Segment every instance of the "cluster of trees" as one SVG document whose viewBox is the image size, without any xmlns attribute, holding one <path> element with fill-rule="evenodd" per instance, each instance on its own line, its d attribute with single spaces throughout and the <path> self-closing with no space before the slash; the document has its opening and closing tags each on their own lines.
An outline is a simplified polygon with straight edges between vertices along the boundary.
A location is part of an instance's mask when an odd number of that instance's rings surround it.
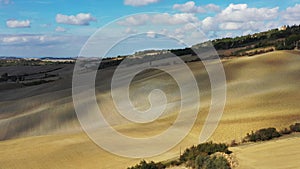
<svg viewBox="0 0 300 169">
<path fill-rule="evenodd" d="M 216 50 L 225 50 L 235 48 L 245 47 L 249 45 L 253 44 L 259 41 L 261 41 L 268 38 L 265 36 L 256 36 L 246 35 L 248 36 L 244 36 L 232 38 L 226 38 L 214 40 L 212 42 Z"/>
<path fill-rule="evenodd" d="M 233 56 L 252 56 L 256 55 L 270 52 L 274 51 L 274 49 L 272 48 L 268 48 L 264 49 L 259 49 L 247 51 L 250 49 L 241 50 L 233 52 L 232 53 Z"/>
<path fill-rule="evenodd" d="M 116 60 L 110 59 L 112 60 L 108 59 L 106 59 L 102 61 L 99 66 L 98 69 L 104 69 L 108 67 L 116 66 L 120 65 L 123 60 Z"/>
<path fill-rule="evenodd" d="M 207 169 L 222 168 L 227 169 L 231 168 L 227 160 L 223 157 L 219 157 L 211 156 L 215 153 L 218 152 L 222 152 L 227 154 L 231 154 L 232 152 L 228 150 L 228 146 L 226 144 L 222 144 L 222 143 L 218 144 L 210 142 L 206 143 L 200 144 L 199 145 L 190 147 L 191 148 L 186 149 L 179 159 L 179 164 L 185 163 L 188 167 L 190 167 L 198 169 L 203 168 Z"/>
<path fill-rule="evenodd" d="M 9 76 L 8 73 L 3 73 L 5 74 L 2 74 L 0 78 L 0 82 L 6 82 L 10 80 L 13 82 L 22 81 L 26 80 L 25 79 L 25 77 L 21 75 L 16 76 L 18 75 Z"/>
<path fill-rule="evenodd" d="M 148 163 L 144 160 L 143 159 L 140 163 L 132 167 L 128 167 L 128 169 L 165 169 L 166 167 L 167 166 L 163 164 L 159 162 L 160 163 L 156 163 L 152 161 Z"/>
<path fill-rule="evenodd" d="M 286 26 L 286 30 L 282 30 L 274 29 L 264 32 L 258 33 L 251 35 L 242 36 L 233 38 L 227 38 L 219 39 L 212 41 L 214 46 L 218 50 L 224 50 L 234 48 L 245 47 L 250 45 L 254 45 L 254 48 L 264 47 L 275 46 L 277 50 L 278 49 L 293 49 L 296 47 L 297 43 L 300 39 L 300 25 L 296 25 L 292 26 Z"/>
<path fill-rule="evenodd" d="M 280 137 L 282 135 L 274 128 L 267 128 L 265 129 L 261 129 L 255 132 L 248 133 L 245 139 L 248 141 L 252 142 L 261 141 L 271 140 L 271 139 Z"/>
<path fill-rule="evenodd" d="M 193 49 L 189 48 L 186 48 L 182 49 L 176 49 L 170 50 L 170 52 L 177 56 L 192 55 L 196 55 L 196 54 Z"/>
<path fill-rule="evenodd" d="M 34 66 L 51 65 L 64 64 L 68 64 L 71 62 L 43 62 L 45 61 L 30 59 L 32 60 L 20 59 L 0 59 L 0 67 L 15 66 Z"/>
<path fill-rule="evenodd" d="M 276 128 L 267 128 L 261 129 L 255 132 L 247 133 L 247 135 L 243 140 L 243 142 L 248 142 L 248 141 L 252 142 L 263 141 L 271 140 L 271 139 L 280 137 L 287 134 L 291 134 L 293 132 L 300 132 L 300 123 L 296 123 L 292 125 L 291 124 L 289 128 L 286 128 L 282 130 L 278 131 L 277 130 Z"/>
<path fill-rule="evenodd" d="M 179 160 L 182 162 L 186 162 L 190 160 L 194 159 L 200 154 L 204 154 L 202 153 L 209 155 L 213 154 L 217 152 L 223 152 L 227 154 L 229 154 L 232 152 L 228 150 L 228 146 L 227 145 L 222 143 L 218 144 L 210 142 L 206 143 L 200 144 L 199 145 L 190 147 L 191 148 L 186 149 L 182 155 L 181 155 Z"/>
<path fill-rule="evenodd" d="M 217 156 L 213 155 L 217 152 L 220 152 L 228 154 L 231 154 L 232 152 L 228 150 L 228 146 L 225 144 L 218 144 L 210 142 L 206 143 L 200 144 L 199 145 L 188 148 L 183 153 L 178 160 L 174 160 L 164 164 L 160 162 L 156 163 L 152 161 L 148 163 L 144 160 L 142 161 L 138 164 L 132 167 L 127 168 L 130 169 L 164 169 L 170 166 L 178 166 L 183 164 L 194 169 L 229 169 L 231 168 L 226 158 L 222 156 Z"/>
<path fill-rule="evenodd" d="M 188 167 L 195 169 L 230 169 L 231 167 L 228 160 L 224 156 L 220 155 L 214 155 L 218 152 L 228 154 L 233 153 L 228 149 L 228 145 L 222 143 L 218 144 L 212 142 L 208 142 L 187 148 L 178 160 L 174 160 L 167 163 L 156 163 L 152 161 L 148 163 L 144 159 L 138 164 L 132 167 L 127 168 L 130 169 L 164 169 L 170 166 L 178 166 L 184 164 Z M 300 123 L 296 123 L 289 126 L 290 127 L 279 131 L 276 130 L 276 128 L 266 128 L 258 130 L 255 132 L 248 133 L 246 137 L 243 140 L 243 142 L 253 142 L 271 140 L 271 139 L 281 137 L 282 135 L 289 134 L 293 132 L 300 132 Z M 234 140 L 234 145 L 238 145 L 237 144 Z"/>
<path fill-rule="evenodd" d="M 229 169 L 231 168 L 226 158 L 225 158 L 221 156 L 218 157 L 216 156 L 211 157 L 204 154 L 201 154 L 197 156 L 195 160 L 195 166 L 192 168 L 199 169 Z"/>
<path fill-rule="evenodd" d="M 286 26 L 286 29 L 284 30 L 273 29 L 265 32 L 258 33 L 251 35 L 241 36 L 233 38 L 226 38 L 218 39 L 211 41 L 212 45 L 214 46 L 216 50 L 226 50 L 236 48 L 247 48 L 242 50 L 236 52 L 232 54 L 235 56 L 241 56 L 248 55 L 248 53 L 242 53 L 242 51 L 247 50 L 251 50 L 260 48 L 273 47 L 277 50 L 291 50 L 296 48 L 300 48 L 299 44 L 300 38 L 300 25 L 295 25 L 293 26 Z M 181 49 L 171 50 L 171 52 L 178 56 L 189 55 L 195 55 L 195 52 L 190 48 Z M 194 46 L 201 49 L 206 47 L 209 42 L 205 42 Z M 257 50 L 253 52 L 252 51 L 251 55 L 259 54 L 261 53 L 270 52 L 268 51 Z M 274 50 L 269 50 L 272 51 Z M 222 56 L 225 57 L 227 56 Z"/>
<path fill-rule="evenodd" d="M 58 73 L 54 74 L 49 74 L 49 73 L 62 69 L 62 67 L 58 67 L 60 68 L 56 68 L 49 70 L 43 71 L 31 73 L 26 73 L 19 75 L 10 75 L 7 73 L 3 73 L 0 77 L 0 82 L 5 82 L 9 81 L 14 82 L 28 81 L 35 80 L 39 80 L 39 82 L 27 83 L 27 85 L 36 85 L 49 82 L 50 81 L 44 80 L 41 79 L 45 79 L 54 77 L 58 77 L 59 75 Z M 26 85 L 25 82 L 24 84 Z M 40 76 L 37 76 L 38 75 Z"/>
<path fill-rule="evenodd" d="M 298 43 L 300 40 L 300 34 L 293 34 L 289 36 L 286 39 L 279 41 L 275 44 L 275 48 L 278 50 L 291 50 L 297 48 L 299 48 L 299 43 Z"/>
</svg>

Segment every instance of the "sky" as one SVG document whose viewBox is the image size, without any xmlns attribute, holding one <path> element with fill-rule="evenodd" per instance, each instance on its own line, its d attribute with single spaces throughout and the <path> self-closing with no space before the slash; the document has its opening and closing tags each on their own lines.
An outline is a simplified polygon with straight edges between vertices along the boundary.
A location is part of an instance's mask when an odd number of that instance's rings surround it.
<svg viewBox="0 0 300 169">
<path fill-rule="evenodd" d="M 80 55 L 81 50 L 89 39 L 98 39 L 95 49 L 107 52 L 107 56 L 129 54 L 139 50 L 148 49 L 159 49 L 178 48 L 195 44 L 210 39 L 239 36 L 267 30 L 280 27 L 286 25 L 300 24 L 300 0 L 278 1 L 280 0 L 266 0 L 262 1 L 256 0 L 249 1 L 241 0 L 222 1 L 200 0 L 195 1 L 177 0 L 80 0 L 0 0 L 0 56 L 41 57 L 75 57 Z M 109 48 L 105 43 L 114 45 Z M 97 37 L 91 38 L 92 35 Z"/>
</svg>

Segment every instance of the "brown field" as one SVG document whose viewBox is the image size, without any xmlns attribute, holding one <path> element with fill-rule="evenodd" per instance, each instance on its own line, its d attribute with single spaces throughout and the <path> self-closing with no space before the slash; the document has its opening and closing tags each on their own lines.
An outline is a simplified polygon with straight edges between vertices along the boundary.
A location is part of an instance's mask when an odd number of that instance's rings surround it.
<svg viewBox="0 0 300 169">
<path fill-rule="evenodd" d="M 141 159 L 129 159 L 113 155 L 101 149 L 92 142 L 81 129 L 75 114 L 71 95 L 72 65 L 67 65 L 62 69 L 57 71 L 62 78 L 54 82 L 50 83 L 11 90 L 0 91 L 0 141 L 0 168 L 18 169 L 25 168 L 82 168 L 86 169 L 103 168 L 125 168 L 138 162 Z M 223 62 L 227 80 L 227 99 L 224 113 L 219 126 L 210 140 L 217 142 L 229 142 L 234 139 L 240 141 L 248 132 L 262 128 L 269 127 L 283 128 L 300 121 L 300 108 L 299 104 L 300 96 L 299 90 L 300 82 L 300 52 L 280 51 L 250 57 L 236 58 L 230 59 Z M 165 115 L 157 121 L 145 125 L 131 124 L 116 113 L 110 95 L 107 91 L 109 83 L 109 76 L 113 73 L 113 69 L 107 68 L 97 78 L 97 99 L 101 100 L 100 109 L 111 110 L 105 116 L 115 129 L 125 135 L 137 137 L 148 137 L 162 132 L 173 123 L 177 115 L 176 107 L 170 107 Z M 201 96 L 201 108 L 195 125 L 188 136 L 178 145 L 163 155 L 151 158 L 151 160 L 160 161 L 179 156 L 179 150 L 198 143 L 199 135 L 210 106 L 210 86 L 206 71 L 200 62 L 188 63 L 193 70 L 198 82 Z M 139 89 L 149 84 L 145 91 L 155 88 L 159 88 L 166 92 L 171 103 L 175 103 L 180 100 L 178 92 L 178 87 L 168 75 L 162 72 L 153 71 L 140 74 L 133 83 L 131 88 L 133 104 L 143 111 L 149 105 L 143 92 L 139 94 Z M 261 147 L 265 144 L 270 144 L 270 150 L 275 142 L 236 148 L 238 157 L 241 161 L 241 167 L 247 168 L 251 164 L 260 168 L 273 168 L 266 166 L 272 162 L 264 164 L 260 163 L 243 163 L 248 157 L 252 158 L 251 152 L 256 153 L 253 149 Z M 280 144 L 284 146 L 290 146 L 296 142 L 292 140 Z M 288 157 L 293 155 L 288 148 L 284 154 Z M 7 70 L 0 68 L 0 75 Z M 125 148 L 120 145 L 116 143 L 116 147 Z M 178 71 L 175 64 L 174 71 Z M 183 122 L 189 124 L 188 120 Z"/>
</svg>

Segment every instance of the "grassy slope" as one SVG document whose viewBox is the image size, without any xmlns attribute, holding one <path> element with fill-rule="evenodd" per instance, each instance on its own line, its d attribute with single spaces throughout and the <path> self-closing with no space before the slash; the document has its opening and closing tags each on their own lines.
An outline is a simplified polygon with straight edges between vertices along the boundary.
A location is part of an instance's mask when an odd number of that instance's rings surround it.
<svg viewBox="0 0 300 169">
<path fill-rule="evenodd" d="M 236 169 L 254 169 L 258 168 L 263 169 L 270 169 L 268 168 L 277 169 L 292 169 L 299 168 L 300 162 L 299 150 L 300 146 L 299 144 L 300 138 L 300 133 L 296 134 L 289 135 L 282 138 L 270 141 L 257 143 L 253 143 L 232 148 L 231 149 L 236 155 L 239 162 L 239 167 Z"/>
<path fill-rule="evenodd" d="M 19 139 L 0 142 L 0 167 L 11 168 L 123 168 L 139 161 L 126 159 L 114 156 L 100 149 L 92 143 L 80 129 L 74 114 L 72 103 L 70 84 L 69 85 L 71 68 L 66 68 L 63 73 L 64 78 L 55 85 L 48 84 L 10 91 L 2 92 L 0 103 L 1 108 L 0 119 L 0 138 L 30 137 Z M 239 139 L 249 131 L 272 126 L 280 129 L 300 120 L 300 111 L 298 100 L 300 100 L 299 90 L 300 80 L 300 60 L 299 53 L 282 51 L 246 58 L 240 58 L 224 61 L 224 66 L 227 77 L 227 101 L 224 114 L 220 124 L 211 140 L 219 142 L 228 142 L 233 139 Z M 175 110 L 170 108 L 171 113 L 162 118 L 157 122 L 142 126 L 134 124 L 129 124 L 112 110 L 112 101 L 106 91 L 108 83 L 105 76 L 101 76 L 102 83 L 98 85 L 99 93 L 97 97 L 101 99 L 103 107 L 113 111 L 105 116 L 113 124 L 121 124 L 114 127 L 124 134 L 139 137 L 145 137 L 159 133 L 171 125 L 176 117 Z M 180 148 L 189 147 L 193 144 L 197 144 L 200 131 L 208 110 L 210 101 L 209 85 L 207 75 L 201 64 L 194 62 L 190 66 L 199 70 L 195 72 L 201 93 L 201 110 L 195 125 L 188 137 L 172 150 L 161 156 L 153 158 L 153 160 L 164 160 L 177 156 Z M 144 78 L 142 74 L 140 78 L 148 80 L 138 80 L 135 86 L 137 90 L 150 80 L 159 86 L 163 79 L 167 86 L 160 86 L 167 92 L 171 93 L 170 99 L 175 103 L 179 98 L 176 94 L 176 85 L 167 84 L 172 82 L 163 74 L 155 75 L 150 73 Z M 137 105 L 143 96 L 135 96 Z M 112 70 L 107 70 L 102 74 L 111 74 Z M 122 145 L 116 145 L 123 149 Z"/>
</svg>

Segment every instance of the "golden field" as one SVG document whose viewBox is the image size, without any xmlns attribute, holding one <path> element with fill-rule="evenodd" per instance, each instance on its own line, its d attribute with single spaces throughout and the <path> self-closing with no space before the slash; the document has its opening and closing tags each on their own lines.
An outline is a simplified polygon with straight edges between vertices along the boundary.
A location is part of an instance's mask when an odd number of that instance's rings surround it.
<svg viewBox="0 0 300 169">
<path fill-rule="evenodd" d="M 253 143 L 231 148 L 231 150 L 235 152 L 236 157 L 239 162 L 237 169 L 257 169 L 255 168 L 266 169 L 272 168 L 279 169 L 292 169 L 299 168 L 300 162 L 299 152 L 299 148 L 300 134 L 293 134 L 290 136 L 285 136 L 282 138 L 266 142 L 257 143 Z"/>
<path fill-rule="evenodd" d="M 71 83 L 72 79 L 72 66 L 68 65 L 57 72 L 63 77 L 61 80 L 41 85 L 11 90 L 5 90 L 0 92 L 0 144 L 0 168 L 18 169 L 25 168 L 47 168 L 51 169 L 64 168 L 82 168 L 86 169 L 105 168 L 125 168 L 137 163 L 142 159 L 129 159 L 113 155 L 103 150 L 93 143 L 81 129 L 73 108 Z M 299 88 L 300 84 L 300 52 L 294 51 L 278 51 L 251 57 L 234 58 L 222 61 L 226 75 L 227 83 L 227 98 L 224 113 L 219 125 L 211 139 L 216 142 L 230 142 L 234 139 L 239 141 L 250 131 L 268 127 L 274 127 L 282 129 L 300 120 L 300 108 L 299 104 L 300 96 Z M 96 83 L 97 99 L 101 102 L 98 106 L 104 110 L 110 110 L 105 116 L 115 129 L 125 135 L 142 138 L 151 136 L 160 133 L 172 125 L 177 116 L 176 104 L 180 99 L 177 86 L 172 78 L 160 71 L 146 72 L 137 76 L 130 89 L 132 93 L 132 101 L 139 109 L 144 110 L 149 106 L 146 93 L 140 92 L 141 87 L 145 92 L 158 87 L 167 94 L 168 101 L 176 105 L 168 108 L 168 113 L 155 122 L 142 125 L 130 123 L 118 114 L 114 107 L 108 88 L 110 82 L 109 78 L 113 73 L 113 69 L 106 69 L 98 75 Z M 200 62 L 189 63 L 198 82 L 201 98 L 201 105 L 195 125 L 186 138 L 170 151 L 148 160 L 162 161 L 179 156 L 179 150 L 198 143 L 200 132 L 210 107 L 210 85 L 206 70 Z M 251 165 L 261 168 L 276 168 L 273 162 L 263 164 L 258 161 L 251 163 L 250 159 L 255 157 L 264 158 L 264 149 L 279 149 L 287 159 L 292 159 L 288 163 L 293 163 L 294 158 L 288 158 L 289 155 L 294 156 L 295 152 L 290 154 L 291 146 L 300 141 L 297 135 L 286 142 L 278 141 L 238 147 L 233 149 L 240 161 L 241 168 L 247 168 Z M 115 143 L 117 147 L 124 148 L 121 144 Z M 0 68 L 0 73 L 4 72 L 6 68 Z M 175 65 L 172 69 L 176 72 L 178 68 Z M 188 119 L 182 123 L 190 123 Z M 242 163 L 249 159 L 250 163 Z M 276 152 L 270 154 L 276 156 Z M 253 154 L 260 154 L 260 157 Z"/>
</svg>

